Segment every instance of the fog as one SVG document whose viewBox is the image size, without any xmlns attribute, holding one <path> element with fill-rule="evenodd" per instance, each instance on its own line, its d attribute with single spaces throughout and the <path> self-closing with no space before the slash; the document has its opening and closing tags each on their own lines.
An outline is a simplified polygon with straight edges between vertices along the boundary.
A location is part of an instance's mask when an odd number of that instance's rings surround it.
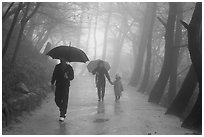
<svg viewBox="0 0 204 137">
<path fill-rule="evenodd" d="M 178 2 L 176 3 L 160 2 L 57 2 L 2 2 L 2 56 L 3 102 L 8 100 L 12 96 L 16 97 L 19 95 L 13 95 L 13 90 L 16 89 L 16 83 L 22 82 L 30 89 L 35 89 L 50 81 L 56 64 L 60 63 L 60 59 L 54 59 L 46 54 L 51 50 L 62 45 L 67 46 L 75 47 L 81 50 L 85 53 L 89 60 L 84 62 L 66 62 L 73 67 L 75 77 L 77 77 L 76 83 L 87 77 L 93 81 L 95 76 L 87 69 L 88 64 L 92 61 L 99 59 L 109 63 L 110 67 L 108 71 L 111 80 L 114 81 L 116 74 L 120 75 L 123 85 L 134 88 L 133 92 L 138 92 L 147 97 L 148 102 L 159 105 L 166 109 L 164 113 L 178 116 L 182 121 L 181 126 L 186 128 L 201 131 L 202 127 L 202 112 L 201 114 L 202 107 L 201 103 L 202 79 L 202 53 L 201 49 L 202 41 L 202 11 L 202 4 L 191 2 Z"/>
</svg>

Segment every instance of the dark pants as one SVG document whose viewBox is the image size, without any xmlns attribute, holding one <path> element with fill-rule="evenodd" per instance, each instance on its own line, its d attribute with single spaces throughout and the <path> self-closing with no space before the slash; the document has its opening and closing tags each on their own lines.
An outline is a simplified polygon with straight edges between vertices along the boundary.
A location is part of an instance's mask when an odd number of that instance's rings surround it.
<svg viewBox="0 0 204 137">
<path fill-rule="evenodd" d="M 60 117 L 65 117 L 65 115 L 67 112 L 68 101 L 69 95 L 69 88 L 68 86 L 62 87 L 56 86 L 55 97 L 55 102 L 58 107 L 59 107 L 60 113 Z"/>
<path fill-rule="evenodd" d="M 105 81 L 104 83 L 100 84 L 102 83 L 98 84 L 97 88 L 98 90 L 98 96 L 99 100 L 102 99 L 103 100 L 104 99 L 105 91 Z"/>
</svg>

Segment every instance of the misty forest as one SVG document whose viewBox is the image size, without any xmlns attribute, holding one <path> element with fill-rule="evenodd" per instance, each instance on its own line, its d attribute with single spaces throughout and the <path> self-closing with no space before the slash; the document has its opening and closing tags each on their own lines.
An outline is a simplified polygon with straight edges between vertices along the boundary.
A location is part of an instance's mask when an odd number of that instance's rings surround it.
<svg viewBox="0 0 204 137">
<path fill-rule="evenodd" d="M 141 134 L 145 135 L 160 134 L 202 134 L 202 11 L 202 2 L 102 2 L 2 2 L 2 126 L 2 134 L 96 134 L 118 134 L 122 135 L 129 134 Z M 69 86 L 57 86 L 57 67 L 59 63 L 63 66 L 63 61 L 72 70 L 74 75 L 63 71 L 63 79 L 68 80 Z M 56 94 L 60 91 L 68 91 L 65 100 Z M 67 108 L 65 109 L 63 103 L 60 107 L 57 103 L 57 98 L 66 102 Z M 57 57 L 53 57 L 54 50 L 58 52 Z M 66 116 L 62 114 L 65 110 Z M 56 79 L 56 86 L 53 85 Z"/>
</svg>

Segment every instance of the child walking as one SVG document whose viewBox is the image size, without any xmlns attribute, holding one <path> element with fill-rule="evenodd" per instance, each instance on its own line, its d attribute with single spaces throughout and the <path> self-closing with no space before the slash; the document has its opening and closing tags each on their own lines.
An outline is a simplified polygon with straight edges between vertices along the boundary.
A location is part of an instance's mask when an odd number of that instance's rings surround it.
<svg viewBox="0 0 204 137">
<path fill-rule="evenodd" d="M 120 99 L 121 93 L 124 89 L 123 88 L 122 81 L 121 83 L 121 78 L 118 73 L 117 75 L 116 73 L 115 80 L 113 83 L 114 87 L 115 99 L 116 101 Z"/>
</svg>

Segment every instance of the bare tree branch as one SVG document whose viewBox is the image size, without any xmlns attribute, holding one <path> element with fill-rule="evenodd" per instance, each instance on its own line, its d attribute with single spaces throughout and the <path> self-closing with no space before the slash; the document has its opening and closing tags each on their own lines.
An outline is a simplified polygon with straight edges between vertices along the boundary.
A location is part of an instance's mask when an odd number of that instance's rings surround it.
<svg viewBox="0 0 204 137">
<path fill-rule="evenodd" d="M 6 16 L 13 5 L 14 3 L 13 1 L 9 6 L 2 18 L 2 20 L 4 20 Z"/>
<path fill-rule="evenodd" d="M 167 25 L 160 17 L 159 17 L 156 18 L 162 23 L 162 24 L 166 29 Z"/>
<path fill-rule="evenodd" d="M 11 11 L 8 12 L 4 18 L 4 20 L 1 20 L 4 22 L 5 21 L 17 11 L 18 7 L 13 8 Z M 21 9 L 27 4 L 23 3 L 21 6 Z"/>
<path fill-rule="evenodd" d="M 188 46 L 188 44 L 183 44 L 185 45 L 178 46 L 174 46 L 175 49 L 179 48 L 183 48 Z"/>
<path fill-rule="evenodd" d="M 181 20 L 182 21 L 180 21 L 183 26 L 188 30 L 189 26 L 188 24 Z"/>
<path fill-rule="evenodd" d="M 36 7 L 35 8 L 31 14 L 26 18 L 26 22 L 36 13 L 41 3 L 37 3 Z"/>
</svg>

